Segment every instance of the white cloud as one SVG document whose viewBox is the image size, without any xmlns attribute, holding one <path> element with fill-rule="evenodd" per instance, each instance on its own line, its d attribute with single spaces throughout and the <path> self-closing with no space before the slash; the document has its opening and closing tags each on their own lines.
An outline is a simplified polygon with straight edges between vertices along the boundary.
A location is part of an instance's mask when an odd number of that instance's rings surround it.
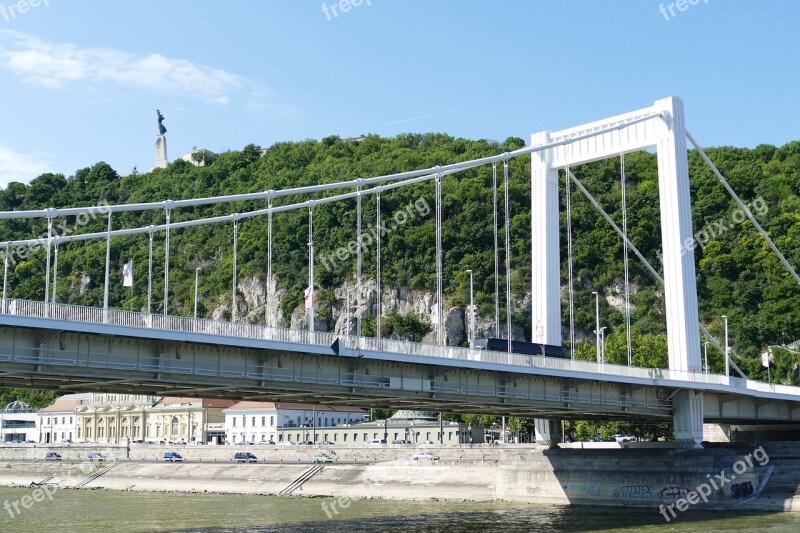
<svg viewBox="0 0 800 533">
<path fill-rule="evenodd" d="M 6 187 L 11 181 L 17 181 L 26 183 L 39 175 L 48 171 L 50 166 L 45 156 L 38 154 L 24 154 L 16 152 L 10 148 L 0 144 L 0 187 Z"/>
<path fill-rule="evenodd" d="M 139 56 L 120 50 L 101 48 L 80 48 L 74 44 L 62 43 L 49 43 L 35 37 L 11 30 L 0 30 L 0 67 L 8 70 L 26 82 L 40 86 L 52 88 L 61 88 L 75 82 L 111 82 L 127 87 L 136 87 L 157 92 L 195 98 L 208 103 L 226 105 L 237 99 L 250 110 L 272 110 L 283 113 L 292 108 L 281 102 L 280 98 L 261 84 L 229 72 L 183 59 L 171 58 L 155 53 L 145 56 Z"/>
</svg>

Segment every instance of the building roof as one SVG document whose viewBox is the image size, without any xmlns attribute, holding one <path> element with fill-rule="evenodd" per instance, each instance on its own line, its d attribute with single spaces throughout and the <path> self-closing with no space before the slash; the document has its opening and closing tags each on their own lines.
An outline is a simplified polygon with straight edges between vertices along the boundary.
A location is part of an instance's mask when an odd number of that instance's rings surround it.
<svg viewBox="0 0 800 533">
<path fill-rule="evenodd" d="M 187 404 L 187 403 L 196 404 L 201 404 L 202 407 L 215 408 L 228 408 L 238 403 L 234 400 L 215 399 L 207 398 L 175 397 L 165 397 L 160 403 L 164 405 Z"/>
<path fill-rule="evenodd" d="M 241 401 L 226 410 L 229 411 L 236 410 L 259 409 L 301 410 L 323 412 L 346 412 L 362 414 L 367 413 L 363 409 L 351 407 L 296 403 Z"/>
<path fill-rule="evenodd" d="M 67 400 L 60 399 L 53 404 L 44 408 L 39 411 L 41 413 L 64 412 L 74 412 L 79 405 L 81 405 L 81 400 L 73 398 L 71 399 L 65 399 Z"/>
<path fill-rule="evenodd" d="M 438 419 L 435 413 L 423 411 L 403 410 L 399 410 L 390 417 L 391 420 L 400 421 L 410 420 L 419 421 L 437 421 Z"/>
</svg>

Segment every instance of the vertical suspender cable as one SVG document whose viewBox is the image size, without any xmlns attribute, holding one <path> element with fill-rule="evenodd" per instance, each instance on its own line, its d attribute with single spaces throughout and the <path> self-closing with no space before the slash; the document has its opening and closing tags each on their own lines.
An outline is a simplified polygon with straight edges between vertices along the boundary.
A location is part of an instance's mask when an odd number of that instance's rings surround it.
<svg viewBox="0 0 800 533">
<path fill-rule="evenodd" d="M 626 179 L 625 156 L 622 152 L 620 156 L 621 172 L 621 191 L 622 213 L 622 228 L 624 236 L 623 243 L 624 280 L 625 302 L 626 328 L 626 338 L 628 366 L 632 366 L 632 346 L 631 325 L 630 302 L 629 277 L 629 258 L 627 242 L 628 238 L 627 233 L 627 214 L 626 191 Z"/>
<path fill-rule="evenodd" d="M 165 267 L 164 274 L 165 278 L 164 291 L 164 306 L 163 313 L 166 317 L 168 313 L 169 276 L 169 266 L 170 244 L 170 231 L 171 211 L 170 207 L 167 207 L 166 212 L 166 223 L 165 246 Z M 167 202 L 171 204 L 171 201 Z"/>
<path fill-rule="evenodd" d="M 270 196 L 268 202 L 268 234 L 267 253 L 268 257 L 266 286 L 265 291 L 265 324 L 268 326 L 272 326 L 270 318 L 270 306 L 272 302 L 272 218 L 272 208 L 273 206 L 272 191 L 270 191 Z"/>
<path fill-rule="evenodd" d="M 512 293 L 511 290 L 511 262 L 510 219 L 510 198 L 509 189 L 510 187 L 508 158 L 504 162 L 505 200 L 504 210 L 505 220 L 505 253 L 506 275 L 506 313 L 508 352 L 512 353 L 512 327 L 511 304 Z"/>
<path fill-rule="evenodd" d="M 60 239 L 56 238 L 54 244 L 54 253 L 53 276 L 52 303 L 56 303 L 57 288 L 58 258 L 59 244 L 59 240 Z"/>
<path fill-rule="evenodd" d="M 238 255 L 238 214 L 234 216 L 233 227 L 233 263 L 232 286 L 232 314 L 231 312 L 232 322 L 236 322 L 237 318 L 237 277 Z"/>
<path fill-rule="evenodd" d="M 382 307 L 381 254 L 381 239 L 382 235 L 381 216 L 381 188 L 379 187 L 376 193 L 376 289 L 377 293 L 376 300 L 377 305 L 376 314 L 376 336 L 378 340 L 378 346 L 381 347 L 382 331 L 381 327 L 382 323 L 381 319 Z"/>
<path fill-rule="evenodd" d="M 152 224 L 149 228 L 149 243 L 148 266 L 148 286 L 147 309 L 147 314 L 150 315 L 151 313 L 152 299 L 152 281 L 153 259 L 153 241 L 154 237 L 153 232 L 153 228 Z"/>
<path fill-rule="evenodd" d="M 358 180 L 357 191 L 357 224 L 356 228 L 357 232 L 357 254 L 356 305 L 356 333 L 358 341 L 358 347 L 360 348 L 362 332 L 362 314 L 360 310 L 362 283 L 362 211 L 361 180 Z"/>
<path fill-rule="evenodd" d="M 569 306 L 570 328 L 570 350 L 571 358 L 575 359 L 575 332 L 574 309 L 573 261 L 572 223 L 571 216 L 571 185 L 569 164 L 568 161 L 565 165 L 566 191 L 566 211 L 568 259 L 568 290 Z M 568 152 L 568 145 L 564 152 Z"/>
<path fill-rule="evenodd" d="M 754 217 L 749 209 L 736 193 L 725 178 L 720 172 L 691 134 L 687 131 L 685 135 L 695 148 L 700 156 L 709 167 L 740 208 L 756 229 L 762 236 L 781 262 L 796 281 L 800 284 L 800 276 L 788 261 L 771 238 Z"/>
<path fill-rule="evenodd" d="M 52 236 L 53 220 L 51 216 L 48 216 L 47 220 L 48 230 L 47 246 L 46 261 L 46 272 L 45 295 L 45 305 L 49 302 L 50 269 L 51 265 L 51 250 Z M 49 311 L 47 313 L 49 316 Z"/>
<path fill-rule="evenodd" d="M 500 337 L 499 328 L 499 263 L 498 240 L 498 220 L 497 197 L 497 166 L 494 162 L 492 165 L 493 187 L 493 221 L 494 243 L 494 258 L 495 304 L 495 336 Z"/>
<path fill-rule="evenodd" d="M 441 176 L 437 166 L 435 182 L 435 205 L 436 213 L 435 217 L 436 221 L 435 226 L 436 254 L 437 302 L 436 313 L 437 311 L 437 344 L 442 345 L 445 343 L 445 337 L 443 329 L 443 304 L 442 300 L 443 296 L 442 267 L 442 211 L 441 188 Z"/>
</svg>

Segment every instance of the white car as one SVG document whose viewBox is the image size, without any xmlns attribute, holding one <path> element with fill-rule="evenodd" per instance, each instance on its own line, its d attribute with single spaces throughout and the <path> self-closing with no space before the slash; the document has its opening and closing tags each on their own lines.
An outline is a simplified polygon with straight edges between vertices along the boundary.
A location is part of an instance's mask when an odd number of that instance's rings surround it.
<svg viewBox="0 0 800 533">
<path fill-rule="evenodd" d="M 421 451 L 414 454 L 412 457 L 413 460 L 438 460 L 439 457 L 430 452 L 425 451 Z"/>
<path fill-rule="evenodd" d="M 614 438 L 616 442 L 620 443 L 625 442 L 632 442 L 636 441 L 636 437 L 632 436 L 624 435 L 620 434 L 616 434 L 612 437 Z"/>
<path fill-rule="evenodd" d="M 289 446 L 293 445 L 292 441 L 284 440 L 279 442 L 278 441 L 278 445 Z"/>
</svg>

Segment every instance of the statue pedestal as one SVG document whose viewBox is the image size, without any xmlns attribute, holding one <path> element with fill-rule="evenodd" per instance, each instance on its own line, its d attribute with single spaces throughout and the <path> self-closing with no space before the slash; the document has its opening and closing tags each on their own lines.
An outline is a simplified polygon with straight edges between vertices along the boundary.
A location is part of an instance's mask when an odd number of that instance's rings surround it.
<svg viewBox="0 0 800 533">
<path fill-rule="evenodd" d="M 155 157 L 155 163 L 154 168 L 167 168 L 168 165 L 166 137 L 163 135 L 157 135 L 155 145 L 156 150 Z"/>
</svg>

